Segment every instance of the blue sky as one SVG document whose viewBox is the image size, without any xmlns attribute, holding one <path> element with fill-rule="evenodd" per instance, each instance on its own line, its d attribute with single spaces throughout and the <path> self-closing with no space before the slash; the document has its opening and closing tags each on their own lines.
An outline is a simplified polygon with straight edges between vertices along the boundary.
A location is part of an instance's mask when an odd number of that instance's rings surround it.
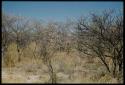
<svg viewBox="0 0 125 85">
<path fill-rule="evenodd" d="M 24 1 L 17 1 L 19 2 L 13 1 L 3 1 L 2 4 L 2 12 L 4 12 L 11 15 L 19 15 L 31 18 L 37 19 L 41 19 L 46 21 L 49 20 L 62 21 L 68 18 L 70 18 L 74 19 L 78 18 L 83 15 L 87 15 L 91 12 L 97 12 L 97 13 L 106 9 L 112 9 L 119 10 L 123 10 L 123 2 L 112 2 L 114 1 L 110 2 L 109 1 L 107 2 L 79 2 L 81 1 L 77 2 L 53 2 L 55 1 L 51 2 L 40 2 L 36 1 L 38 2 L 33 1 L 32 3 L 32 1 L 28 2 Z"/>
</svg>

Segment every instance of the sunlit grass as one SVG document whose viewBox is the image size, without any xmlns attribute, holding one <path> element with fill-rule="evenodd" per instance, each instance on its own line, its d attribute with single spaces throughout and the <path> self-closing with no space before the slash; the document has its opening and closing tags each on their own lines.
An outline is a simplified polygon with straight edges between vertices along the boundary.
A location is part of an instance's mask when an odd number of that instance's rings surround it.
<svg viewBox="0 0 125 85">
<path fill-rule="evenodd" d="M 75 51 L 71 51 L 68 55 L 66 52 L 56 52 L 51 61 L 52 61 L 52 65 L 54 69 L 54 73 L 55 71 L 57 75 L 57 82 L 60 83 L 117 83 L 117 80 L 112 78 L 111 76 L 106 73 L 106 69 L 105 68 L 99 61 L 99 59 L 95 58 L 80 58 L 78 55 L 77 51 L 73 50 Z M 32 52 L 38 49 L 35 49 L 36 44 L 33 42 L 26 47 L 22 50 L 21 61 L 22 62 L 18 62 L 18 55 L 16 45 L 17 44 L 13 43 L 10 45 L 9 45 L 5 60 L 3 64 L 2 75 L 2 83 L 26 83 L 30 82 L 35 83 L 49 83 L 48 67 L 42 62 L 42 58 L 39 57 L 37 52 L 35 52 L 35 57 Z M 4 67 L 9 70 L 7 70 L 5 71 Z M 33 79 L 34 77 L 35 79 L 35 80 Z M 5 75 L 6 74 L 8 75 Z M 30 77 L 31 76 L 33 77 Z"/>
</svg>

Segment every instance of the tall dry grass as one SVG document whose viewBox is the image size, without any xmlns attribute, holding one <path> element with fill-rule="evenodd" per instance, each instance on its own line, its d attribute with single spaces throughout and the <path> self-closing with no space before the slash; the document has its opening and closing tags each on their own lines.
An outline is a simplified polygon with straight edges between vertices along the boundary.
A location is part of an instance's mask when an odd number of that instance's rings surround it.
<svg viewBox="0 0 125 85">
<path fill-rule="evenodd" d="M 57 83 L 116 83 L 118 82 L 117 79 L 112 78 L 107 72 L 106 74 L 106 70 L 105 68 L 97 58 L 93 57 L 88 57 L 80 58 L 77 51 L 75 49 L 68 54 L 65 52 L 56 52 L 54 56 L 51 61 L 52 61 L 52 65 L 57 77 Z M 14 43 L 10 44 L 7 50 L 6 55 L 3 60 L 4 60 L 2 66 L 4 68 L 13 68 L 11 69 L 10 69 L 13 74 L 9 75 L 8 74 L 8 78 L 2 77 L 2 81 L 6 83 L 8 82 L 17 83 L 23 82 L 22 83 L 28 82 L 43 83 L 48 83 L 49 81 L 48 70 L 47 66 L 44 65 L 42 61 L 42 57 L 41 59 L 37 50 L 36 43 L 32 42 L 26 47 L 22 50 L 21 61 L 22 62 L 18 62 L 18 54 L 16 50 L 16 44 Z M 18 74 L 18 70 L 21 69 L 21 71 L 23 74 L 20 73 L 20 75 L 23 75 L 28 76 L 25 79 L 21 76 L 22 77 L 17 77 L 18 80 L 16 80 L 16 71 Z M 35 76 L 35 75 L 39 76 L 37 80 L 37 78 L 33 81 L 29 76 L 32 76 L 30 75 Z M 14 66 L 16 70 L 14 71 L 13 69 Z M 19 68 L 16 67 L 20 66 L 19 67 Z M 9 74 L 9 72 L 7 73 Z M 12 78 L 9 78 L 10 77 Z"/>
</svg>

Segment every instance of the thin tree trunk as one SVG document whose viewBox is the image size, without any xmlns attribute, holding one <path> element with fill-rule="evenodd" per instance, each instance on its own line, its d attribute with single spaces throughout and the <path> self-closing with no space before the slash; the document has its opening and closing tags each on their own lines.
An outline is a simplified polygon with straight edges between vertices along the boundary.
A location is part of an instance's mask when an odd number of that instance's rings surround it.
<svg viewBox="0 0 125 85">
<path fill-rule="evenodd" d="M 101 59 L 102 61 L 109 73 L 111 72 L 109 68 L 109 67 L 105 61 L 106 60 Z"/>
<path fill-rule="evenodd" d="M 54 71 L 53 72 L 53 68 L 50 61 L 48 63 L 48 67 L 49 69 L 51 82 L 54 84 L 57 83 L 56 79 L 56 75 Z"/>
<path fill-rule="evenodd" d="M 16 39 L 17 46 L 18 58 L 18 62 L 20 62 L 21 61 L 20 54 L 19 42 L 19 39 L 17 35 L 17 41 Z"/>
</svg>

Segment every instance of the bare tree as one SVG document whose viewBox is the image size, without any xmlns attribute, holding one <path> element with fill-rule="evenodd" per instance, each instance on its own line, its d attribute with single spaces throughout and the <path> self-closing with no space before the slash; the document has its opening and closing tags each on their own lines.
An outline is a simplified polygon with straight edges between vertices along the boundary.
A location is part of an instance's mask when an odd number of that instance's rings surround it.
<svg viewBox="0 0 125 85">
<path fill-rule="evenodd" d="M 49 72 L 50 77 L 50 81 L 53 83 L 56 83 L 56 74 L 53 68 L 52 63 L 52 58 L 54 55 L 56 51 L 56 40 L 55 42 L 56 38 L 55 32 L 56 34 L 56 32 L 53 24 L 50 23 L 46 26 L 48 27 L 45 27 L 41 26 L 41 24 L 37 22 L 35 25 L 35 27 L 37 31 L 37 37 L 36 35 L 37 40 L 36 40 L 38 47 L 39 45 L 39 50 L 40 56 L 42 59 L 45 65 L 47 65 Z"/>
<path fill-rule="evenodd" d="M 4 57 L 6 53 L 5 53 L 7 50 L 9 44 L 12 43 L 12 36 L 11 38 L 12 34 L 11 36 L 11 30 L 9 29 L 10 25 L 11 27 L 14 21 L 15 23 L 15 19 L 7 15 L 3 14 L 2 15 L 2 53 L 4 54 L 2 54 Z"/>
<path fill-rule="evenodd" d="M 11 66 L 15 66 L 14 65 L 14 63 L 11 57 L 9 56 L 7 56 L 8 48 L 11 43 L 13 43 L 13 39 L 14 41 L 13 37 L 12 32 L 10 28 L 13 24 L 15 21 L 16 20 L 12 17 L 8 15 L 4 14 L 2 14 L 2 58 L 3 64 L 4 62 L 6 66 L 10 66 L 9 64 L 11 61 Z"/>
<path fill-rule="evenodd" d="M 26 45 L 28 42 L 28 37 L 26 31 L 27 33 L 29 29 L 27 29 L 28 24 L 28 20 L 25 21 L 22 17 L 12 17 L 16 20 L 15 21 L 12 25 L 13 26 L 10 26 L 11 31 L 12 29 L 13 37 L 15 38 L 14 42 L 15 41 L 17 45 L 18 59 L 19 63 L 21 61 L 21 57 L 23 50 L 26 46 Z"/>
<path fill-rule="evenodd" d="M 119 73 L 121 73 L 122 68 L 123 69 L 122 65 L 123 67 L 123 17 L 121 16 L 115 16 L 113 15 L 113 11 L 104 11 L 103 14 L 99 15 L 95 14 L 90 14 L 93 16 L 89 19 L 91 20 L 81 19 L 80 22 L 79 21 L 77 29 L 78 43 L 78 50 L 85 53 L 86 54 L 92 56 L 96 56 L 100 58 L 100 59 L 103 63 L 109 72 L 113 74 L 113 77 L 115 77 L 119 75 L 117 73 Z M 113 70 L 111 67 L 110 69 L 106 59 L 107 57 L 111 58 L 111 59 L 113 62 Z M 116 73 L 116 70 L 118 72 Z M 119 71 L 118 69 L 119 67 Z"/>
<path fill-rule="evenodd" d="M 71 31 L 73 30 L 73 24 L 74 24 L 71 20 L 67 20 L 64 24 L 64 22 L 60 23 L 57 23 L 57 27 L 58 26 L 56 30 L 57 30 L 57 37 L 58 35 L 57 40 L 58 49 L 60 52 L 65 51 L 68 53 L 69 53 L 71 49 L 71 45 L 72 33 Z"/>
</svg>

